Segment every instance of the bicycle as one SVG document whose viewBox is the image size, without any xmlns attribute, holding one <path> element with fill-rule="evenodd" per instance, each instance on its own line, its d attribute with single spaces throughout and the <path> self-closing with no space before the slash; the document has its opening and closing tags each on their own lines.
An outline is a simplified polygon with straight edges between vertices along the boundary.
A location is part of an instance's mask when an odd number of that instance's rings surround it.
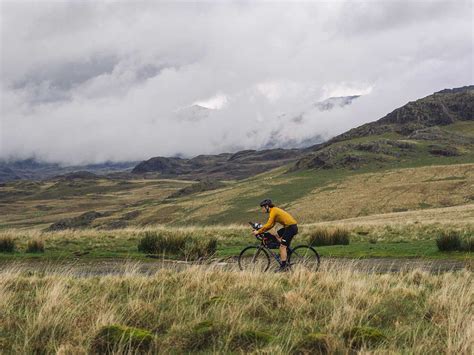
<svg viewBox="0 0 474 355">
<path fill-rule="evenodd" d="M 241 271 L 256 271 L 265 272 L 269 269 L 271 260 L 270 255 L 282 266 L 279 255 L 271 250 L 274 249 L 279 249 L 280 243 L 272 233 L 264 232 L 266 233 L 255 235 L 256 239 L 260 241 L 260 245 L 252 245 L 243 249 L 239 255 L 238 260 L 238 264 Z M 312 247 L 308 245 L 299 245 L 294 248 L 288 247 L 288 258 L 287 265 L 289 266 L 290 270 L 299 267 L 315 271 L 320 267 L 320 257 L 317 251 Z M 253 229 L 256 230 L 260 229 L 262 225 L 258 223 L 249 222 Z"/>
</svg>

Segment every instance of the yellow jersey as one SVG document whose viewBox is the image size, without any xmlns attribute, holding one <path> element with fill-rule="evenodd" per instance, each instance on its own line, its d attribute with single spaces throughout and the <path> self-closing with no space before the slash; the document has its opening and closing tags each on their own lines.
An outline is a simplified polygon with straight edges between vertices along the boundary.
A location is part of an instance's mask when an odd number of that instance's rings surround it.
<svg viewBox="0 0 474 355">
<path fill-rule="evenodd" d="M 286 227 L 297 224 L 297 221 L 287 212 L 281 209 L 276 207 L 272 207 L 271 209 L 270 207 L 269 217 L 267 223 L 258 230 L 259 235 L 260 234 L 265 232 L 272 228 L 276 224 L 274 223 L 278 223 Z"/>
</svg>

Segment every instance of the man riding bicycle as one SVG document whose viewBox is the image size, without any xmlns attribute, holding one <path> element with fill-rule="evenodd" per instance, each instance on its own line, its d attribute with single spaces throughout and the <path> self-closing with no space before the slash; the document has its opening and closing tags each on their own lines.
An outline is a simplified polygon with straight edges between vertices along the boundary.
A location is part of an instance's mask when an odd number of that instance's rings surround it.
<svg viewBox="0 0 474 355">
<path fill-rule="evenodd" d="M 263 213 L 269 213 L 269 217 L 267 223 L 258 230 L 253 231 L 253 235 L 259 235 L 273 228 L 276 222 L 284 226 L 277 231 L 278 236 L 275 236 L 281 244 L 279 248 L 280 252 L 281 266 L 279 271 L 286 271 L 288 267 L 287 264 L 287 249 L 290 245 L 292 239 L 298 232 L 297 222 L 289 213 L 280 208 L 274 206 L 274 205 L 270 199 L 265 199 L 260 204 Z"/>
</svg>

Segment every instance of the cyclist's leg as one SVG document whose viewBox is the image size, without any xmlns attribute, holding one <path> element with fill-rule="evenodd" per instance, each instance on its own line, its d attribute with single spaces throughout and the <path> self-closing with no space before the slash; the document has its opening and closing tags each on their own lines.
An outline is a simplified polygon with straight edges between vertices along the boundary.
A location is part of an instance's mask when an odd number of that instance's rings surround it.
<svg viewBox="0 0 474 355">
<path fill-rule="evenodd" d="M 298 233 L 298 229 L 296 225 L 292 225 L 279 230 L 278 233 L 281 237 L 280 253 L 282 262 L 287 260 L 288 249 L 294 236 Z"/>
<path fill-rule="evenodd" d="M 278 239 L 280 243 L 279 252 L 280 250 L 280 259 L 282 264 L 285 265 L 287 260 L 288 252 L 287 254 L 288 247 L 287 243 L 287 239 L 283 239 L 285 238 L 287 233 L 286 230 L 288 228 L 282 228 L 277 231 L 278 237 Z M 285 240 L 285 242 L 282 241 Z"/>
</svg>

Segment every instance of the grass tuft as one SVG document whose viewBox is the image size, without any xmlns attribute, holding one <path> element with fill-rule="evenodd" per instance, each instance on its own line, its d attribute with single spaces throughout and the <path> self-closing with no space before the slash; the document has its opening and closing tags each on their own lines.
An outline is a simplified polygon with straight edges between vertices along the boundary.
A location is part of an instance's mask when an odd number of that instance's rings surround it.
<svg viewBox="0 0 474 355">
<path fill-rule="evenodd" d="M 235 334 L 232 338 L 231 342 L 231 346 L 233 350 L 239 350 L 247 352 L 267 344 L 271 341 L 272 337 L 271 335 L 264 332 L 253 330 L 245 330 L 245 331 Z"/>
<path fill-rule="evenodd" d="M 473 236 L 469 236 L 466 238 L 464 238 L 461 244 L 461 251 L 469 252 L 473 252 L 474 250 L 474 238 Z"/>
<path fill-rule="evenodd" d="M 38 239 L 32 239 L 34 240 L 29 240 L 27 245 L 26 252 L 29 253 L 44 253 L 45 248 L 44 247 L 44 243 L 42 240 Z"/>
<path fill-rule="evenodd" d="M 436 240 L 436 242 L 437 246 L 440 251 L 455 251 L 460 250 L 461 246 L 461 237 L 459 232 L 455 231 L 441 231 L 438 236 Z"/>
<path fill-rule="evenodd" d="M 106 354 L 120 352 L 129 353 L 146 352 L 150 351 L 154 338 L 152 334 L 147 330 L 119 325 L 109 325 L 101 328 L 94 338 L 91 344 L 90 352 L 94 354 Z"/>
<path fill-rule="evenodd" d="M 315 354 L 328 354 L 333 353 L 334 350 L 331 344 L 332 344 L 331 338 L 328 335 L 319 333 L 311 333 L 304 336 L 300 341 L 296 343 L 292 350 L 292 354 L 298 355 Z"/>
<path fill-rule="evenodd" d="M 152 231 L 147 231 L 139 241 L 138 246 L 138 251 L 146 253 L 164 255 L 168 255 L 185 258 L 187 260 L 196 260 L 212 256 L 217 251 L 217 239 L 210 237 L 200 237 L 189 234 L 169 233 L 156 232 Z"/>
<path fill-rule="evenodd" d="M 208 320 L 197 323 L 189 332 L 189 334 L 184 334 L 184 350 L 193 351 L 199 351 L 207 348 L 213 344 L 217 339 L 220 333 L 220 328 L 212 321 Z"/>
<path fill-rule="evenodd" d="M 385 341 L 386 337 L 379 329 L 371 327 L 361 326 L 357 326 L 348 330 L 343 333 L 343 337 L 348 345 L 353 349 L 358 349 L 364 346 L 368 346 L 368 347 L 377 345 Z"/>
<path fill-rule="evenodd" d="M 314 230 L 310 234 L 309 241 L 310 245 L 315 246 L 341 245 L 348 245 L 350 241 L 349 232 L 348 230 L 340 228 L 330 229 L 323 228 L 319 228 Z"/>
<path fill-rule="evenodd" d="M 0 238 L 0 252 L 2 252 L 11 253 L 15 251 L 15 242 L 13 238 L 9 236 L 3 236 L 1 237 Z"/>
</svg>

